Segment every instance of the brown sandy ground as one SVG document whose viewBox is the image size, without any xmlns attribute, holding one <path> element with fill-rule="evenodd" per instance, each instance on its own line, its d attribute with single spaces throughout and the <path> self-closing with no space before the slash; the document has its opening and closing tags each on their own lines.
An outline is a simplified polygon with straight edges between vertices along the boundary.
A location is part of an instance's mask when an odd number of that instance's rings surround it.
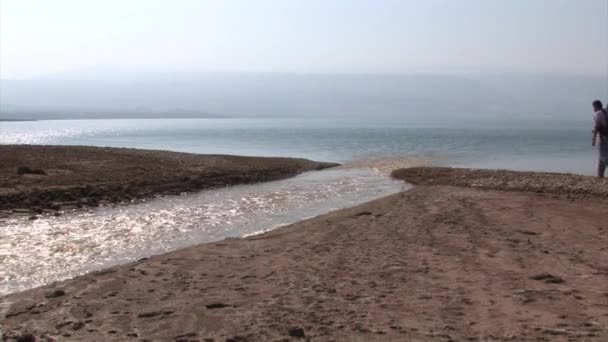
<svg viewBox="0 0 608 342">
<path fill-rule="evenodd" d="M 550 173 L 479 169 L 452 168 L 442 167 L 413 167 L 395 170 L 391 173 L 394 178 L 405 180 L 409 183 L 417 185 L 445 185 L 471 187 L 480 189 L 562 194 L 568 197 L 585 198 L 592 198 L 596 197 L 608 199 L 608 179 L 600 179 L 593 177 L 569 174 Z"/>
<path fill-rule="evenodd" d="M 68 341 L 464 341 L 608 341 L 608 206 L 604 198 L 568 198 L 562 195 L 499 191 L 447 186 L 419 186 L 409 191 L 298 223 L 258 236 L 200 245 L 47 286 L 0 298 L 2 330 L 9 336 L 30 334 Z"/>
<path fill-rule="evenodd" d="M 46 213 L 53 214 L 57 211 L 117 202 L 127 202 L 152 196 L 177 194 L 214 187 L 274 180 L 291 177 L 303 172 L 331 167 L 338 164 L 313 162 L 305 159 L 248 157 L 217 155 L 202 155 L 164 151 L 73 146 L 0 145 L 0 217 L 15 214 L 29 215 Z M 42 170 L 44 174 L 18 174 L 18 168 L 27 167 L 33 171 Z"/>
</svg>

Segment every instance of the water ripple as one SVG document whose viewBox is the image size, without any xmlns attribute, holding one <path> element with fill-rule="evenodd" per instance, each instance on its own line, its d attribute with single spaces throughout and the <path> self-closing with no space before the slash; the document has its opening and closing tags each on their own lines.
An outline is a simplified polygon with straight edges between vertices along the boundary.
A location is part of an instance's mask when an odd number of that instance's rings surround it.
<svg viewBox="0 0 608 342">
<path fill-rule="evenodd" d="M 390 194 L 405 189 L 403 183 L 392 180 L 369 168 L 341 168 L 337 169 L 307 173 L 289 180 L 206 191 L 195 194 L 162 198 L 135 205 L 100 208 L 87 212 L 68 214 L 61 217 L 47 217 L 32 222 L 24 218 L 7 220 L 0 227 L 0 294 L 14 292 L 68 278 L 87 272 L 200 243 L 220 240 L 229 237 L 245 236 L 321 214 L 331 210 L 350 206 Z"/>
</svg>

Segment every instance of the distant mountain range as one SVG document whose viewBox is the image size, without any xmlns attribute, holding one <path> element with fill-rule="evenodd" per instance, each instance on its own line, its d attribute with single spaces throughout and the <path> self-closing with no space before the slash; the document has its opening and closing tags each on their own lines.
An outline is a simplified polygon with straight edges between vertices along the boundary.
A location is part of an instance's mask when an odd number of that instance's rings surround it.
<svg viewBox="0 0 608 342">
<path fill-rule="evenodd" d="M 430 74 L 386 75 L 243 73 L 183 73 L 139 72 L 106 68 L 63 74 L 28 80 L 0 80 L 0 119 L 71 119 L 94 118 L 162 118 L 227 117 L 330 117 L 342 118 L 385 117 L 422 118 L 437 120 L 516 117 L 541 119 L 582 117 L 587 120 L 591 102 L 608 94 L 608 81 L 605 76 L 534 75 L 526 74 L 485 74 L 453 75 Z"/>
</svg>

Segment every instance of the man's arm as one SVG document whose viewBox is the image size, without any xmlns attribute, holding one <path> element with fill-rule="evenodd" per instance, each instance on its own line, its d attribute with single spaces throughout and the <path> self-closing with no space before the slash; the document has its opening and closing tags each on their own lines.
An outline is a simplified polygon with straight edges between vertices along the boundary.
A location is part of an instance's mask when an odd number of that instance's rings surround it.
<svg viewBox="0 0 608 342">
<path fill-rule="evenodd" d="M 598 136 L 599 130 L 599 123 L 597 117 L 595 120 L 595 124 L 594 128 L 592 132 L 593 133 L 592 140 L 592 146 L 596 146 L 597 134 Z"/>
<path fill-rule="evenodd" d="M 596 146 L 596 141 L 598 133 L 598 132 L 597 128 L 594 128 L 593 133 L 592 142 L 592 146 Z"/>
</svg>

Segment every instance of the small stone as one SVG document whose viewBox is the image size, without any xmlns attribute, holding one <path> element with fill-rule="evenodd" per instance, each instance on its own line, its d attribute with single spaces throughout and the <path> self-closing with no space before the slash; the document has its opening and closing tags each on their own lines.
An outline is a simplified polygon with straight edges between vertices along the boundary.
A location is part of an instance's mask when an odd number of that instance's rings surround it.
<svg viewBox="0 0 608 342">
<path fill-rule="evenodd" d="M 234 336 L 232 337 L 228 338 L 227 337 L 226 342 L 239 342 L 244 340 L 245 339 L 241 336 Z"/>
<path fill-rule="evenodd" d="M 82 322 L 78 321 L 79 322 L 75 322 L 72 326 L 72 329 L 75 331 L 79 330 L 86 325 Z"/>
<path fill-rule="evenodd" d="M 48 291 L 45 295 L 46 298 L 55 298 L 60 297 L 66 295 L 66 292 L 63 290 L 57 289 L 59 290 L 54 290 Z"/>
<path fill-rule="evenodd" d="M 305 333 L 303 328 L 299 327 L 293 327 L 288 330 L 289 336 L 299 338 L 303 338 L 305 337 Z"/>
<path fill-rule="evenodd" d="M 206 307 L 208 309 L 215 309 L 229 307 L 230 305 L 222 303 L 214 303 L 210 304 L 207 304 Z"/>
<path fill-rule="evenodd" d="M 161 315 L 161 312 L 157 311 L 153 311 L 151 312 L 145 312 L 138 314 L 137 318 L 148 318 L 155 317 Z"/>
<path fill-rule="evenodd" d="M 21 166 L 17 168 L 17 174 L 22 175 L 31 173 L 33 170 L 29 167 L 25 166 Z"/>
<path fill-rule="evenodd" d="M 196 337 L 198 334 L 195 332 L 190 332 L 188 333 L 176 336 L 175 339 L 191 337 Z"/>
<path fill-rule="evenodd" d="M 29 174 L 40 175 L 47 175 L 47 174 L 44 170 L 40 169 L 33 169 L 29 167 L 25 166 L 21 166 L 17 168 L 17 174 L 21 176 Z"/>
<path fill-rule="evenodd" d="M 550 283 L 555 284 L 563 283 L 565 281 L 561 278 L 547 273 L 543 273 L 531 276 L 530 275 L 530 279 L 534 280 L 543 281 L 546 283 Z"/>
<path fill-rule="evenodd" d="M 565 329 L 544 329 L 544 333 L 557 336 L 558 335 L 568 335 L 568 331 Z"/>
<path fill-rule="evenodd" d="M 17 337 L 16 340 L 18 342 L 36 342 L 36 338 L 34 335 L 30 334 L 22 334 L 22 335 Z"/>
<path fill-rule="evenodd" d="M 548 279 L 547 280 L 546 278 L 545 283 L 552 284 L 560 284 L 564 282 L 564 280 L 562 278 L 558 277 L 553 277 Z"/>
</svg>

